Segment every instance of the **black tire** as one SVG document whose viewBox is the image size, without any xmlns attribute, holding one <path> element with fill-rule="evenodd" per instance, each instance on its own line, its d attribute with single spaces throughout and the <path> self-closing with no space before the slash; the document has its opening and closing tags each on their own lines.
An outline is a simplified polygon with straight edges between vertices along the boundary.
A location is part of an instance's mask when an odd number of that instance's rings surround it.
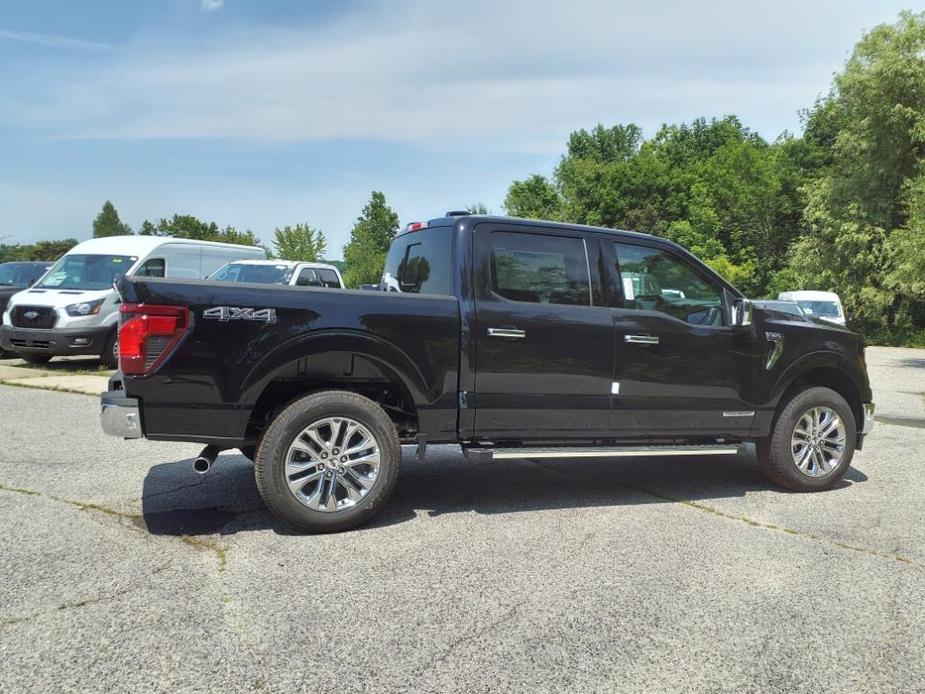
<svg viewBox="0 0 925 694">
<path fill-rule="evenodd" d="M 255 476 L 258 490 L 272 513 L 285 523 L 298 530 L 313 533 L 335 532 L 353 528 L 367 521 L 379 511 L 390 495 L 398 477 L 401 459 L 401 450 L 395 426 L 379 405 L 365 397 L 346 391 L 324 391 L 301 398 L 288 406 L 274 418 L 264 434 L 257 449 L 255 463 Z M 364 426 L 375 440 L 380 454 L 378 474 L 373 485 L 361 500 L 352 507 L 334 511 L 315 510 L 300 502 L 290 490 L 286 480 L 286 457 L 290 445 L 303 430 L 311 424 L 327 417 L 349 417 Z"/>
<path fill-rule="evenodd" d="M 783 405 L 775 421 L 770 438 L 757 443 L 758 458 L 768 478 L 774 483 L 791 491 L 802 492 L 820 491 L 830 488 L 842 478 L 852 461 L 856 443 L 856 420 L 851 408 L 842 396 L 827 387 L 812 387 L 796 393 Z M 844 447 L 838 465 L 828 473 L 818 477 L 810 477 L 798 469 L 791 446 L 791 439 L 798 422 L 803 415 L 814 407 L 826 407 L 835 411 L 843 423 L 845 431 Z"/>
<path fill-rule="evenodd" d="M 103 350 L 100 356 L 100 365 L 106 368 L 113 369 L 117 369 L 119 364 L 118 353 L 118 332 L 115 328 L 106 340 Z"/>
<path fill-rule="evenodd" d="M 53 358 L 49 355 L 34 353 L 22 353 L 18 355 L 25 361 L 30 364 L 38 365 L 47 363 Z"/>
</svg>

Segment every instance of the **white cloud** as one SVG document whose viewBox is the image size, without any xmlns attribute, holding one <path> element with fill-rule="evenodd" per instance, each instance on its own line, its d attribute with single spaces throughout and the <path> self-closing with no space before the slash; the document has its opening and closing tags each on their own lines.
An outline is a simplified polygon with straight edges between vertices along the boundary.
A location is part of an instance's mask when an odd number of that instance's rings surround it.
<svg viewBox="0 0 925 694">
<path fill-rule="evenodd" d="M 220 10 L 224 4 L 224 0 L 201 0 L 200 5 L 202 11 L 209 12 Z"/>
<path fill-rule="evenodd" d="M 838 68 L 863 27 L 895 17 L 891 8 L 828 1 L 812 3 L 790 0 L 762 6 L 735 1 L 658 3 L 573 0 L 567 4 L 517 0 L 501 3 L 473 0 L 462 13 L 455 4 L 419 1 L 406 3 L 384 2 L 319 29 L 288 30 L 261 28 L 166 48 L 162 37 L 135 40 L 103 69 L 65 76 L 43 99 L 9 111 L 49 136 L 85 138 L 232 138 L 294 141 L 352 138 L 414 142 L 443 147 L 478 145 L 524 152 L 559 151 L 569 129 L 603 123 L 639 121 L 650 134 L 660 123 L 736 112 L 769 137 L 798 124 L 797 111 L 827 89 L 831 73 Z"/>
<path fill-rule="evenodd" d="M 38 33 L 22 32 L 0 29 L 0 39 L 8 40 L 56 48 L 74 49 L 96 51 L 111 51 L 116 49 L 114 45 L 102 42 L 85 40 L 62 36 Z"/>
</svg>

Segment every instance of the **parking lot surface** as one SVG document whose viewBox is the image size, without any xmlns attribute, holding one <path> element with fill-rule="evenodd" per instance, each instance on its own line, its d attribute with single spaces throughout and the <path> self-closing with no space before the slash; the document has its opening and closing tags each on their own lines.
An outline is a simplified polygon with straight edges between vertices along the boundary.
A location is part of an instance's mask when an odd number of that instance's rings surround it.
<svg viewBox="0 0 925 694">
<path fill-rule="evenodd" d="M 766 482 L 750 453 L 733 458 L 467 462 L 451 447 L 430 448 L 426 463 L 416 462 L 409 447 L 393 502 L 371 525 L 342 535 L 294 536 L 268 514 L 257 493 L 250 461 L 229 451 L 204 478 L 190 470 L 199 446 L 108 438 L 99 429 L 97 399 L 83 395 L 0 385 L 0 692 L 142 691 L 147 692 L 561 692 L 906 692 L 925 691 L 925 419 L 925 350 L 870 348 L 867 356 L 880 421 L 842 484 L 829 492 L 804 495 L 781 492 Z"/>
</svg>

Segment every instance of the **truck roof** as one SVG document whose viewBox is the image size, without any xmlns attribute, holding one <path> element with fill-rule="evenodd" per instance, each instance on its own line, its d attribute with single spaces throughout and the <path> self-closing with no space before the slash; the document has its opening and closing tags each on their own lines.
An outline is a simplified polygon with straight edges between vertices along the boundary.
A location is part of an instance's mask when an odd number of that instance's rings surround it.
<svg viewBox="0 0 925 694">
<path fill-rule="evenodd" d="M 461 215 L 440 217 L 428 220 L 427 227 L 451 226 L 459 222 L 474 221 L 492 221 L 505 224 L 515 224 L 527 226 L 542 226 L 548 228 L 576 229 L 581 230 L 607 233 L 615 235 L 635 237 L 650 239 L 656 239 L 675 245 L 670 240 L 647 233 L 587 225 L 516 217 L 511 217 L 500 215 Z M 403 229 L 400 233 L 407 233 Z"/>
</svg>

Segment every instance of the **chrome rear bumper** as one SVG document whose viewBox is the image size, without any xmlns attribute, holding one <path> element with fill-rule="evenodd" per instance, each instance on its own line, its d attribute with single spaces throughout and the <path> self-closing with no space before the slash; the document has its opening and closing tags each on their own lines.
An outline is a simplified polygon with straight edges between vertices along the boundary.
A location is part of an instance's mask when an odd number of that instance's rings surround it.
<svg viewBox="0 0 925 694">
<path fill-rule="evenodd" d="M 127 439 L 135 439 L 143 436 L 137 399 L 126 397 L 123 391 L 111 391 L 101 395 L 101 410 L 100 419 L 103 431 L 107 434 Z"/>
</svg>

